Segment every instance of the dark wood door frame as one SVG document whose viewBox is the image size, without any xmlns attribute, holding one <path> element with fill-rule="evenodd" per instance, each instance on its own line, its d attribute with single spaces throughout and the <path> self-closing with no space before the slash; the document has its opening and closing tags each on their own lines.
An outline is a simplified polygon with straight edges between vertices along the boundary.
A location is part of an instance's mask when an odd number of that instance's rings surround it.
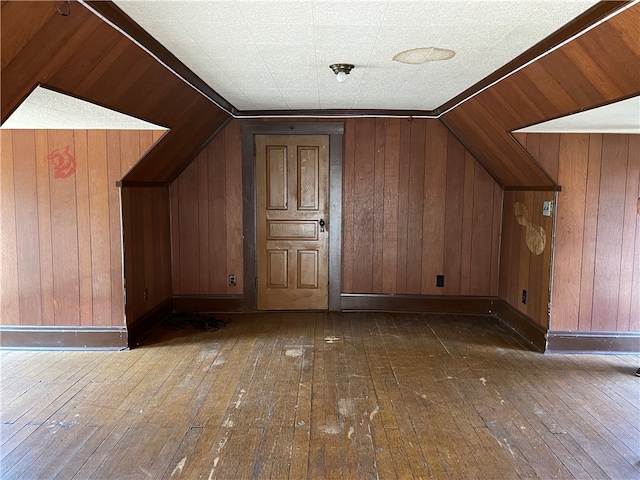
<svg viewBox="0 0 640 480">
<path fill-rule="evenodd" d="M 344 126 L 343 122 L 281 122 L 243 121 L 241 126 L 243 195 L 243 239 L 244 311 L 256 311 L 256 185 L 254 135 L 329 135 L 329 300 L 329 311 L 341 311 L 341 263 L 342 241 L 342 169 Z"/>
</svg>

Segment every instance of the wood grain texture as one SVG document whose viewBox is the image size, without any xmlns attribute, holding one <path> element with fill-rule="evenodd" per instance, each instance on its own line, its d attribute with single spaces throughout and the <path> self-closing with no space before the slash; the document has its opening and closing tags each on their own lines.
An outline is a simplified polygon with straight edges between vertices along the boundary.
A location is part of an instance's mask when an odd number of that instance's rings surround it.
<svg viewBox="0 0 640 480">
<path fill-rule="evenodd" d="M 150 151 L 142 150 L 147 153 L 126 176 L 125 181 L 171 182 L 229 115 L 177 77 L 131 41 L 81 5 L 73 4 L 71 15 L 64 17 L 56 13 L 54 1 L 22 1 L 2 3 L 2 52 L 1 118 L 3 122 L 38 83 L 54 89 L 139 118 L 170 128 L 170 132 Z"/>
<path fill-rule="evenodd" d="M 387 119 L 347 119 L 345 123 L 343 174 L 342 293 L 462 294 L 460 276 L 465 272 L 465 294 L 486 295 L 497 292 L 498 253 L 502 190 L 447 129 L 439 121 Z M 227 276 L 234 273 L 241 282 L 238 270 L 227 270 L 227 265 L 242 263 L 239 237 L 228 233 L 221 238 L 214 236 L 233 226 L 241 214 L 239 205 L 230 210 L 228 205 L 233 199 L 225 189 L 228 175 L 233 171 L 237 189 L 242 146 L 236 141 L 229 143 L 230 131 L 234 138 L 240 122 L 231 121 L 171 186 L 173 237 L 174 294 L 227 294 L 242 291 L 225 285 Z M 205 243 L 199 216 L 201 202 L 208 202 L 209 233 Z M 199 283 L 201 269 L 220 276 L 218 280 L 210 279 L 208 291 L 204 291 Z M 445 274 L 445 289 L 435 287 L 435 276 Z M 204 155 L 207 159 L 208 185 L 202 183 Z M 209 248 L 208 264 L 202 248 Z"/>
<path fill-rule="evenodd" d="M 340 313 L 234 314 L 231 323 L 215 332 L 159 329 L 142 347 L 128 352 L 0 352 L 0 373 L 3 379 L 0 468 L 1 478 L 142 478 L 265 479 L 336 478 L 554 478 L 637 478 L 640 434 L 637 377 L 638 355 L 542 355 L 529 349 L 516 334 L 494 318 L 488 316 Z"/>
<path fill-rule="evenodd" d="M 508 133 L 513 130 L 554 118 L 595 107 L 638 94 L 640 90 L 640 57 L 636 38 L 640 13 L 640 5 L 635 5 L 547 55 L 523 68 L 445 114 L 442 119 L 493 175 L 503 187 L 553 187 L 558 181 L 549 161 L 542 152 L 542 144 L 539 157 L 527 144 L 526 149 Z M 535 142 L 534 137 L 527 135 L 527 139 Z"/>
<path fill-rule="evenodd" d="M 52 256 L 53 256 L 53 277 L 55 316 L 55 325 L 79 325 L 79 307 L 78 249 L 76 203 L 76 193 L 74 177 L 64 178 L 57 178 L 53 176 L 50 183 Z M 73 131 L 65 130 L 53 130 L 48 132 L 48 151 L 52 152 L 56 150 L 63 151 L 67 146 L 71 155 L 75 156 L 75 149 Z M 107 187 L 105 183 L 105 192 Z"/>
<path fill-rule="evenodd" d="M 1 291 L 2 303 L 0 324 L 91 327 L 123 325 L 122 241 L 119 193 L 114 180 L 122 177 L 123 165 L 133 165 L 138 159 L 133 157 L 151 146 L 153 135 L 128 132 L 121 137 L 119 132 L 72 130 L 2 130 L 2 202 L 1 206 L 2 240 Z M 55 166 L 44 158 L 57 149 L 60 153 L 67 148 L 76 161 L 76 171 L 66 178 L 55 178 Z M 153 236 L 145 240 L 152 244 Z"/>
<path fill-rule="evenodd" d="M 198 156 L 178 177 L 170 186 L 171 203 L 173 267 L 173 294 L 179 295 L 190 294 L 215 295 L 241 293 L 243 288 L 242 261 L 242 193 L 240 122 L 232 121 L 214 138 Z M 228 275 L 236 275 L 237 286 L 228 286 Z"/>
<path fill-rule="evenodd" d="M 345 128 L 345 143 L 376 146 L 378 135 L 384 135 L 385 150 L 364 155 L 346 148 L 344 158 L 345 186 L 343 193 L 343 254 L 343 293 L 460 294 L 489 295 L 491 287 L 491 265 L 498 261 L 493 248 L 498 239 L 493 230 L 494 217 L 502 214 L 496 209 L 493 194 L 495 183 L 439 121 L 384 119 L 377 125 L 357 119 L 353 129 Z M 376 192 L 371 190 L 376 183 L 375 172 L 384 173 L 382 201 L 375 201 Z M 382 283 L 369 282 L 369 272 L 382 271 Z M 445 289 L 435 287 L 436 274 L 445 274 Z M 379 242 L 384 246 L 381 257 L 374 255 L 375 245 Z M 362 205 L 370 205 L 375 208 L 371 214 L 359 212 Z M 360 172 L 351 184 L 347 179 L 350 172 Z M 490 195 L 473 194 L 476 187 Z M 464 294 L 460 278 L 464 271 Z M 374 263 L 374 259 L 381 259 L 382 264 Z"/>
<path fill-rule="evenodd" d="M 442 208 L 442 198 L 447 203 L 455 202 L 455 196 L 448 189 L 449 161 L 455 161 L 455 157 L 449 157 L 449 151 L 457 148 L 460 144 L 441 122 L 426 122 L 426 140 L 425 163 L 423 227 L 422 236 L 422 256 L 424 264 L 422 270 L 422 286 L 425 294 L 439 294 L 441 289 L 435 286 L 436 275 L 443 273 L 448 262 L 446 252 L 447 241 L 446 236 L 447 204 Z M 445 279 L 445 289 L 449 281 Z M 497 278 L 494 286 L 497 288 Z M 448 259 L 455 262 L 454 258 Z M 454 245 L 456 240 L 452 239 Z"/>
<path fill-rule="evenodd" d="M 545 135 L 539 137 L 541 156 L 543 143 L 547 145 L 549 157 L 557 158 L 558 181 L 564 187 L 558 194 L 556 236 L 554 254 L 554 272 L 550 330 L 565 332 L 640 332 L 637 314 L 640 309 L 640 296 L 637 292 L 640 244 L 639 217 L 636 206 L 639 197 L 640 169 L 639 162 L 640 144 L 638 135 L 560 134 L 557 143 L 554 135 Z M 532 141 L 527 134 L 523 139 L 528 146 Z M 554 154 L 552 145 L 558 145 Z"/>
<path fill-rule="evenodd" d="M 603 167 L 600 175 L 600 191 L 598 211 L 598 223 L 596 235 L 596 259 L 595 257 L 592 327 L 595 331 L 605 331 L 610 326 L 615 331 L 618 325 L 618 304 L 620 300 L 622 249 L 625 213 L 630 213 L 625 207 L 626 196 L 625 191 L 627 176 L 628 152 L 628 136 L 612 136 L 604 135 L 603 139 L 602 148 Z M 628 256 L 627 263 L 633 264 Z"/>
<path fill-rule="evenodd" d="M 18 262 L 16 228 L 16 221 L 14 171 L 14 158 L 13 135 L 9 130 L 1 130 L 0 133 L 2 142 L 0 146 L 1 150 L 0 175 L 0 211 L 2 228 L 0 232 L 0 256 L 2 263 L 0 283 L 0 311 L 2 324 L 20 324 L 18 277 Z"/>
<path fill-rule="evenodd" d="M 137 322 L 146 314 L 165 302 L 170 298 L 172 292 L 171 263 L 170 195 L 168 187 L 122 187 L 124 256 L 124 275 L 126 282 L 126 303 L 124 307 L 127 325 L 131 326 Z"/>
<path fill-rule="evenodd" d="M 499 297 L 532 320 L 539 326 L 545 329 L 549 327 L 547 309 L 549 301 L 549 289 L 551 270 L 551 257 L 553 218 L 542 216 L 543 201 L 554 201 L 554 192 L 505 191 L 502 224 L 499 288 Z M 527 245 L 527 234 L 529 229 L 527 225 L 532 227 L 539 226 L 545 230 L 546 246 L 541 255 L 534 254 Z M 526 208 L 525 226 L 516 221 L 514 206 L 518 203 Z M 527 290 L 527 304 L 522 302 L 522 291 Z"/>
</svg>

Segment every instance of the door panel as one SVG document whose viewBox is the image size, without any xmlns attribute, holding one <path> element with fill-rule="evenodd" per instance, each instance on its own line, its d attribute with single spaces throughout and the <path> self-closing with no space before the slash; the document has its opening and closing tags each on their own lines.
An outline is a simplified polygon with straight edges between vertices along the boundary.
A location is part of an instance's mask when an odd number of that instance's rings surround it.
<svg viewBox="0 0 640 480">
<path fill-rule="evenodd" d="M 256 218 L 258 286 L 257 297 L 257 308 L 262 310 L 328 309 L 328 157 L 328 136 L 304 136 L 300 135 L 280 136 L 255 135 L 257 198 Z M 320 228 L 320 220 L 324 220 L 324 228 Z"/>
</svg>

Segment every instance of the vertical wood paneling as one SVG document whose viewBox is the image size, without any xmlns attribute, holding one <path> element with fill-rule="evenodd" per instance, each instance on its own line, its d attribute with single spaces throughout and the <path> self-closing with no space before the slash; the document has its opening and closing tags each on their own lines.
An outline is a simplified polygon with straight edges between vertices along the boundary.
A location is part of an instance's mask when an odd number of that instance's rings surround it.
<svg viewBox="0 0 640 480">
<path fill-rule="evenodd" d="M 353 287 L 354 251 L 354 231 L 343 229 L 342 236 L 343 241 L 342 248 L 342 285 L 343 291 L 352 291 Z M 354 213 L 356 206 L 351 202 L 344 202 L 344 197 L 354 198 L 354 182 L 355 168 L 353 162 L 344 162 L 343 167 L 343 224 L 353 224 L 354 220 Z M 356 120 L 352 119 L 345 120 L 344 135 L 344 157 L 354 158 L 355 152 L 355 130 Z"/>
<path fill-rule="evenodd" d="M 636 204 L 636 210 L 635 245 L 633 257 L 630 259 L 633 266 L 633 278 L 631 284 L 631 295 L 630 318 L 629 330 L 635 332 L 640 331 L 640 184 L 635 194 L 637 195 Z M 640 135 L 631 135 L 629 142 L 629 175 L 636 175 L 640 183 Z M 627 195 L 634 195 L 632 191 Z"/>
<path fill-rule="evenodd" d="M 585 215 L 584 222 L 580 286 L 579 312 L 577 330 L 591 330 L 591 325 L 593 301 L 594 271 L 596 249 L 597 215 Z M 585 205 L 585 212 L 598 212 L 601 164 L 602 146 L 602 134 L 591 134 L 589 138 L 589 145 L 587 175 Z M 563 202 L 572 200 L 570 195 L 566 199 L 564 195 L 559 199 Z M 562 325 L 572 325 L 572 328 L 576 328 L 575 324 L 567 323 Z M 565 225 L 559 227 L 564 231 Z"/>
<path fill-rule="evenodd" d="M 38 256 L 34 256 L 34 252 L 39 252 L 38 241 L 39 233 L 37 202 L 37 184 L 33 180 L 36 176 L 36 156 L 35 137 L 33 131 L 21 130 L 15 132 L 13 140 L 14 160 L 21 167 L 14 169 L 14 181 L 16 208 L 16 235 L 18 270 L 19 307 L 21 316 L 25 318 L 41 318 L 40 260 Z"/>
<path fill-rule="evenodd" d="M 345 123 L 343 166 L 343 200 L 342 291 L 346 293 L 488 295 L 497 293 L 502 190 L 447 129 L 442 123 L 434 120 L 374 119 L 347 119 Z M 228 270 L 230 264 L 240 265 L 242 252 L 233 248 L 241 243 L 240 239 L 228 231 L 235 221 L 241 222 L 241 207 L 230 208 L 229 180 L 235 176 L 234 185 L 239 185 L 240 142 L 230 142 L 229 129 L 235 137 L 239 122 L 230 122 L 171 186 L 174 294 L 225 294 L 237 292 L 225 284 L 228 273 L 238 274 L 238 270 Z M 201 202 L 208 202 L 209 236 L 202 235 Z M 211 273 L 208 292 L 198 285 L 201 268 Z M 436 274 L 445 274 L 445 289 L 434 286 Z M 213 236 L 227 228 L 226 244 Z M 459 285 L 464 264 L 466 291 Z M 202 180 L 205 157 L 208 179 L 205 186 Z M 204 248 L 209 248 L 208 264 L 202 252 Z"/>
<path fill-rule="evenodd" d="M 200 153 L 194 162 L 197 163 L 198 181 L 197 189 L 199 199 L 206 198 L 208 191 L 209 180 L 208 159 L 207 151 Z M 204 246 L 208 245 L 209 235 L 209 202 L 199 201 L 198 204 L 199 244 Z M 209 291 L 209 283 L 210 273 L 207 268 L 200 268 L 198 273 L 199 279 L 199 293 L 203 293 Z M 209 265 L 210 261 L 209 256 L 210 252 L 210 248 L 201 248 L 200 255 L 201 265 Z"/>
<path fill-rule="evenodd" d="M 634 264 L 639 263 L 636 254 L 636 227 L 640 212 L 637 212 L 637 203 L 640 199 L 640 173 L 636 175 L 626 174 L 626 180 L 624 204 L 622 248 L 621 254 L 620 291 L 618 301 L 618 310 L 617 331 L 629 331 L 631 327 L 631 319 L 630 315 L 633 293 L 632 289 Z M 630 137 L 629 138 L 626 172 L 640 172 L 640 150 L 637 143 L 633 146 Z M 636 151 L 631 150 L 635 145 Z"/>
<path fill-rule="evenodd" d="M 462 271 L 462 259 L 463 219 L 465 176 L 465 148 L 449 134 L 447 156 L 446 195 L 445 209 L 444 266 L 445 284 L 444 293 L 451 294 L 462 291 L 461 275 Z"/>
<path fill-rule="evenodd" d="M 538 259 L 530 256 L 529 269 L 529 278 L 530 278 L 528 295 L 530 298 L 527 304 L 527 314 L 532 318 L 545 319 L 544 325 L 547 326 L 548 322 L 548 314 L 552 242 L 552 218 L 543 216 L 542 208 L 544 201 L 553 200 L 553 196 L 548 192 L 534 192 L 530 204 L 531 224 L 544 226 L 546 235 L 546 247 Z M 534 279 L 545 279 L 542 281 L 534 281 Z"/>
<path fill-rule="evenodd" d="M 554 135 L 542 134 L 540 138 L 540 155 L 558 159 L 558 180 L 563 189 L 558 194 L 553 286 L 550 330 L 595 332 L 610 331 L 640 331 L 640 294 L 639 273 L 640 216 L 637 212 L 637 204 L 640 193 L 640 135 L 584 134 L 560 134 L 557 143 Z M 553 171 L 553 161 L 549 168 Z M 553 151 L 556 144 L 557 154 Z"/>
<path fill-rule="evenodd" d="M 242 273 L 242 191 L 240 122 L 231 122 L 209 144 L 170 186 L 171 201 L 173 293 L 183 295 L 208 295 L 241 294 L 243 282 Z M 237 286 L 228 286 L 228 275 L 236 275 Z"/>
<path fill-rule="evenodd" d="M 18 257 L 17 253 L 14 173 L 14 163 L 13 140 L 11 131 L 1 129 L 0 134 L 2 134 L 0 172 L 0 226 L 0 257 L 1 261 L 0 298 L 0 311 L 2 324 L 20 324 L 18 280 Z"/>
<path fill-rule="evenodd" d="M 603 135 L 602 156 L 603 160 L 600 178 L 600 195 L 598 209 L 598 224 L 596 236 L 596 256 L 594 274 L 594 287 L 592 323 L 592 328 L 596 331 L 603 331 L 612 327 L 617 330 L 618 303 L 620 299 L 620 288 L 623 232 L 625 208 L 625 193 L 628 157 L 628 136 Z"/>
<path fill-rule="evenodd" d="M 384 223 L 382 228 L 384 233 L 382 260 L 382 292 L 396 293 L 397 257 L 398 240 L 397 233 L 398 202 L 400 144 L 400 126 L 402 121 L 397 119 L 387 119 L 386 124 L 384 160 L 384 205 L 382 214 Z M 343 250 L 343 262 L 352 261 L 353 251 L 347 261 Z M 343 214 L 348 204 L 343 196 Z M 343 277 L 342 290 L 348 292 L 345 281 Z M 346 162 L 343 168 L 347 168 L 350 162 Z M 346 218 L 343 216 L 343 224 L 347 224 Z M 343 237 L 348 233 L 343 230 Z"/>
<path fill-rule="evenodd" d="M 241 161 L 235 161 L 233 154 L 241 151 L 241 139 L 240 122 L 230 122 L 224 130 L 225 138 L 225 173 L 226 237 L 227 250 L 226 263 L 226 273 L 236 275 L 237 286 L 227 286 L 227 294 L 240 294 L 243 290 L 244 279 L 242 273 L 243 269 L 242 200 L 242 166 Z"/>
<path fill-rule="evenodd" d="M 470 291 L 471 266 L 472 250 L 472 239 L 474 235 L 473 226 L 474 221 L 473 212 L 474 205 L 475 167 L 477 163 L 468 151 L 465 150 L 464 159 L 464 200 L 462 214 L 462 234 L 461 249 L 460 253 L 461 257 L 460 284 L 460 293 L 464 295 L 468 295 Z M 486 199 L 482 205 L 485 209 L 487 205 Z M 489 230 L 486 229 L 487 235 Z"/>
<path fill-rule="evenodd" d="M 199 253 L 200 249 L 199 240 L 198 205 L 198 162 L 192 162 L 177 179 L 179 196 L 180 240 L 180 248 L 179 253 L 181 269 L 187 274 L 181 277 L 180 281 L 181 291 L 175 293 L 193 292 L 199 294 Z M 202 248 L 208 248 L 207 244 Z"/>
<path fill-rule="evenodd" d="M 36 141 L 36 179 L 38 194 L 38 205 L 39 237 L 40 279 L 40 285 L 42 300 L 42 325 L 55 325 L 55 317 L 53 279 L 53 258 L 51 230 L 50 170 L 49 164 L 43 160 L 48 154 L 48 132 L 44 130 L 38 130 L 34 132 Z M 88 205 L 89 196 L 85 201 Z"/>
<path fill-rule="evenodd" d="M 92 277 L 91 258 L 91 216 L 89 198 L 89 156 L 86 131 L 74 130 L 75 156 L 77 165 L 75 177 L 76 185 L 76 209 L 78 228 L 78 265 L 80 304 L 80 325 L 89 326 L 93 324 L 93 307 L 91 281 Z"/>
<path fill-rule="evenodd" d="M 343 268 L 343 275 L 353 274 L 353 279 L 343 278 L 343 291 L 348 293 L 447 294 L 462 294 L 489 295 L 492 288 L 497 289 L 497 253 L 491 256 L 499 241 L 499 227 L 501 190 L 484 170 L 440 122 L 428 120 L 385 120 L 386 132 L 381 131 L 380 124 L 374 129 L 368 125 L 362 128 L 359 118 L 352 134 L 362 138 L 353 139 L 356 152 L 344 155 L 344 172 L 355 171 L 355 184 L 345 185 L 343 192 L 343 210 L 354 208 L 354 215 L 343 215 L 343 234 L 364 237 L 371 227 L 370 216 L 359 211 L 365 201 L 373 200 L 373 218 L 381 217 L 383 236 L 382 263 L 371 263 L 376 258 L 368 247 L 356 242 L 353 248 L 343 250 L 344 261 L 354 266 L 353 273 Z M 383 160 L 378 157 L 382 152 L 360 156 L 356 146 L 368 143 L 375 146 L 379 135 L 384 135 L 385 147 Z M 375 171 L 384 172 L 384 197 L 382 212 L 376 208 L 375 193 L 370 190 L 377 185 Z M 382 282 L 379 288 L 355 278 L 370 268 L 382 271 Z M 445 289 L 435 287 L 436 274 L 445 274 Z M 368 233 L 372 239 L 381 234 L 375 231 Z M 460 284 L 464 271 L 465 291 Z M 384 160 L 384 170 L 375 166 Z M 350 142 L 348 129 L 345 134 L 345 142 Z M 492 263 L 495 277 L 491 287 Z M 478 256 L 474 260 L 474 248 Z"/>
<path fill-rule="evenodd" d="M 384 213 L 384 205 L 385 191 L 384 187 L 385 175 L 386 124 L 387 119 L 376 119 L 375 144 L 374 177 L 374 185 L 373 189 L 374 199 L 373 211 L 376 212 L 373 221 L 373 266 L 383 266 L 384 239 L 385 235 L 384 228 Z M 383 287 L 383 268 L 373 268 L 372 290 L 377 291 L 381 291 Z"/>
<path fill-rule="evenodd" d="M 374 192 L 375 170 L 375 119 L 365 119 L 357 122 L 355 128 L 354 169 L 354 222 L 361 227 L 353 231 L 354 250 L 359 252 L 359 262 L 353 262 L 353 289 L 367 293 L 372 292 L 373 276 L 373 244 L 376 233 L 374 229 Z"/>
<path fill-rule="evenodd" d="M 2 130 L 2 201 L 0 207 L 2 264 L 0 268 L 2 324 L 78 326 L 121 326 L 123 322 L 122 245 L 119 191 L 114 183 L 124 174 L 124 169 L 138 161 L 134 157 L 151 146 L 154 137 L 151 133 L 141 136 L 136 132 L 127 132 L 123 135 L 96 130 Z M 64 151 L 66 147 L 77 163 L 75 172 L 66 178 L 54 178 L 54 165 L 44 159 L 54 150 Z M 158 240 L 152 235 L 145 239 L 149 245 Z M 170 273 L 170 263 L 166 261 L 166 273 Z M 139 221 L 142 226 L 146 222 L 141 215 Z"/>
<path fill-rule="evenodd" d="M 50 189 L 51 200 L 52 240 L 55 310 L 55 324 L 60 325 L 79 325 L 79 306 L 78 249 L 78 229 L 76 213 L 76 193 L 74 176 L 66 178 L 51 178 Z M 57 149 L 61 152 L 69 146 L 69 153 L 75 157 L 73 131 L 65 130 L 51 130 L 48 136 L 48 145 L 50 153 Z"/>
<path fill-rule="evenodd" d="M 93 316 L 95 322 L 99 325 L 105 324 L 111 317 L 111 275 L 110 266 L 111 250 L 109 220 L 109 208 L 107 160 L 107 136 L 106 131 L 96 130 L 89 130 L 88 135 L 88 151 L 92 152 L 93 161 L 89 170 L 89 196 L 91 216 L 92 275 L 93 307 L 94 311 Z"/>
<path fill-rule="evenodd" d="M 561 161 L 559 167 L 559 176 L 563 190 L 558 202 L 557 209 L 556 255 L 554 267 L 554 283 L 564 287 L 554 292 L 554 302 L 572 306 L 570 311 L 566 309 L 563 313 L 566 318 L 567 326 L 571 325 L 570 329 L 577 329 L 580 288 L 581 260 L 583 245 L 583 235 L 575 235 L 574 232 L 582 232 L 584 228 L 585 200 L 587 173 L 588 147 L 588 135 L 562 135 L 559 148 Z"/>
<path fill-rule="evenodd" d="M 169 187 L 142 188 L 138 187 L 122 187 L 124 255 L 124 270 L 127 288 L 127 299 L 125 310 L 128 325 L 134 324 L 139 318 L 170 297 L 171 293 L 171 239 L 169 195 Z"/>
<path fill-rule="evenodd" d="M 210 163 L 208 200 L 210 204 L 209 211 L 209 244 L 199 246 L 201 250 L 209 249 L 210 261 L 208 268 L 210 276 L 210 291 L 224 293 L 227 287 L 227 247 L 226 190 L 226 165 L 227 161 L 226 140 L 226 135 L 219 135 L 213 141 L 208 153 Z"/>
<path fill-rule="evenodd" d="M 176 293 L 182 291 L 181 278 L 182 269 L 180 259 L 181 246 L 180 245 L 180 208 L 179 181 L 175 180 L 169 187 L 170 199 L 170 213 L 171 235 L 171 272 L 172 290 Z"/>
<path fill-rule="evenodd" d="M 503 208 L 500 265 L 499 297 L 506 301 L 544 328 L 548 326 L 547 306 L 549 301 L 549 291 L 551 263 L 552 234 L 553 222 L 552 217 L 546 217 L 542 215 L 543 201 L 554 201 L 554 192 L 505 191 Z M 527 235 L 527 224 L 531 227 L 535 225 L 544 228 L 546 239 L 546 245 L 544 250 L 539 256 L 532 253 L 526 243 Z M 525 225 L 521 225 L 516 219 L 513 207 L 517 201 L 526 207 Z M 527 304 L 522 303 L 522 290 L 527 290 Z"/>
<path fill-rule="evenodd" d="M 445 278 L 445 289 L 434 286 L 436 275 L 445 273 L 445 266 L 446 262 L 445 251 L 446 240 L 445 236 L 446 214 L 447 203 L 451 197 L 447 188 L 449 161 L 448 153 L 450 148 L 460 145 L 443 124 L 435 121 L 426 121 L 426 140 L 423 223 L 422 242 L 422 257 L 423 261 L 422 274 L 422 293 L 431 295 L 440 294 L 447 288 L 449 279 Z"/>
<path fill-rule="evenodd" d="M 502 218 L 501 214 L 503 206 L 503 191 L 499 185 L 494 182 L 493 187 L 493 199 L 492 222 L 491 253 L 490 270 L 491 270 L 490 279 L 490 295 L 494 296 L 498 296 L 498 286 L 500 271 L 500 265 L 499 260 L 500 256 L 501 230 Z"/>
<path fill-rule="evenodd" d="M 108 130 L 107 135 L 107 170 L 108 178 L 107 183 L 109 219 L 109 237 L 110 251 L 109 266 L 111 278 L 111 302 L 112 318 L 104 322 L 106 326 L 112 323 L 114 317 L 124 318 L 124 294 L 122 282 L 123 275 L 122 264 L 122 228 L 120 220 L 121 213 L 120 194 L 119 189 L 112 187 L 124 176 L 120 166 L 127 161 L 121 160 L 123 152 L 120 131 Z"/>
<path fill-rule="evenodd" d="M 556 183 L 558 180 L 558 174 L 559 162 L 558 158 L 559 154 L 559 150 L 560 134 L 539 134 L 539 156 L 532 152 L 532 154 L 543 168 Z"/>
<path fill-rule="evenodd" d="M 493 229 L 494 211 L 495 207 L 492 200 L 489 204 L 486 199 L 493 200 L 494 188 L 495 183 L 488 173 L 476 163 L 473 193 L 472 218 L 472 225 L 471 230 L 479 233 L 471 236 L 471 253 L 469 262 L 470 268 L 469 294 L 474 295 L 488 294 L 485 285 L 491 278 L 492 258 L 497 258 L 497 256 L 492 257 L 492 250 L 494 240 Z M 494 242 L 499 246 L 499 241 Z"/>
<path fill-rule="evenodd" d="M 410 130 L 411 124 L 407 121 L 401 121 L 400 130 L 400 148 L 399 169 L 397 234 L 398 252 L 396 278 L 396 292 L 404 294 L 407 290 L 407 261 L 409 206 L 409 178 L 410 170 L 409 166 L 410 152 Z M 360 227 L 355 222 L 350 225 L 344 224 L 344 230 L 356 230 Z M 354 250 L 353 262 L 358 263 L 358 252 Z M 344 203 L 350 200 L 345 194 Z M 345 156 L 344 161 L 349 162 L 349 158 Z M 352 292 L 357 293 L 361 293 L 354 289 Z"/>
<path fill-rule="evenodd" d="M 423 261 L 422 256 L 423 217 L 424 203 L 425 148 L 426 134 L 426 122 L 410 122 L 410 127 L 409 180 L 407 246 L 407 281 L 406 294 L 420 294 L 421 290 Z"/>
<path fill-rule="evenodd" d="M 153 189 L 154 198 L 153 205 L 156 206 L 155 211 L 156 222 L 154 224 L 154 232 L 159 232 L 163 241 L 155 248 L 154 265 L 159 266 L 159 275 L 156 275 L 156 286 L 157 290 L 154 293 L 154 300 L 156 304 L 165 300 L 172 292 L 171 236 L 171 227 L 169 209 L 170 198 L 168 189 Z"/>
</svg>

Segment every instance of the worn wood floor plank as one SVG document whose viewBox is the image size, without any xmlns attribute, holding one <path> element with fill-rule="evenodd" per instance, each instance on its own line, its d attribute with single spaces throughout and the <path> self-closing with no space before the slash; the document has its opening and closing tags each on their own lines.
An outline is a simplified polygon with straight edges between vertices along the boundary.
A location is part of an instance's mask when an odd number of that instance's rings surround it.
<svg viewBox="0 0 640 480">
<path fill-rule="evenodd" d="M 3 479 L 236 479 L 462 478 L 467 479 L 561 478 L 640 478 L 640 381 L 635 375 L 640 355 L 543 355 L 529 350 L 515 334 L 490 316 L 290 312 L 233 315 L 231 323 L 214 332 L 159 329 L 142 348 L 121 352 L 0 352 L 1 385 L 0 474 Z"/>
</svg>

